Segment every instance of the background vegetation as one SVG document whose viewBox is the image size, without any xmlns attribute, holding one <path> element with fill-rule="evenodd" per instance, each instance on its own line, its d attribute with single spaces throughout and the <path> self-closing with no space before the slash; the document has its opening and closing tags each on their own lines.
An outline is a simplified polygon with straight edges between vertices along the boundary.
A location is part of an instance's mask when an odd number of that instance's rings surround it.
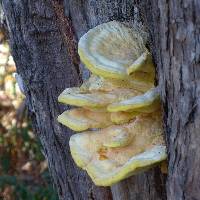
<svg viewBox="0 0 200 200">
<path fill-rule="evenodd" d="M 36 139 L 31 127 L 31 123 L 29 119 L 25 104 L 25 98 L 20 91 L 14 77 L 15 70 L 16 70 L 14 62 L 10 53 L 8 44 L 4 41 L 0 46 L 0 199 L 9 200 L 58 200 L 57 195 L 53 189 L 47 167 L 47 162 L 41 152 L 39 141 Z"/>
</svg>

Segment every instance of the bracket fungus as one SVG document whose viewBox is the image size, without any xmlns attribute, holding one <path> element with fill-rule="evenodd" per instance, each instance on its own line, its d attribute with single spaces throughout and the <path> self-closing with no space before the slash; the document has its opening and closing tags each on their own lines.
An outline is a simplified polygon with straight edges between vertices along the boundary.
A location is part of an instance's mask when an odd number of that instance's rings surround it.
<svg viewBox="0 0 200 200">
<path fill-rule="evenodd" d="M 121 126 L 117 125 L 95 131 L 90 131 L 76 134 L 71 137 L 70 142 L 70 147 L 72 156 L 78 166 L 86 170 L 96 185 L 107 186 L 111 185 L 129 176 L 138 172 L 149 168 L 162 160 L 166 159 L 165 147 L 163 144 L 161 120 L 153 114 L 153 116 L 137 116 L 136 119 L 129 123 Z"/>
<path fill-rule="evenodd" d="M 64 125 L 79 133 L 72 135 L 69 142 L 71 154 L 76 164 L 83 169 L 86 170 L 96 185 L 105 186 L 109 186 L 132 175 L 148 169 L 159 163 L 167 158 L 162 128 L 159 89 L 154 86 L 155 71 L 150 53 L 145 46 L 146 40 L 143 36 L 142 31 L 128 27 L 120 22 L 112 21 L 100 25 L 90 30 L 84 35 L 81 38 L 78 45 L 78 50 L 81 60 L 92 73 L 89 79 L 83 83 L 80 87 L 67 88 L 58 96 L 58 101 L 62 103 L 78 107 L 66 111 L 58 116 L 58 121 Z"/>
<path fill-rule="evenodd" d="M 137 71 L 145 72 L 154 73 L 154 67 L 151 58 L 150 54 L 145 46 L 145 42 L 142 36 L 139 32 L 126 26 L 123 24 L 116 21 L 112 21 L 107 23 L 102 24 L 90 30 L 84 35 L 80 38 L 78 50 L 81 60 L 90 71 L 95 74 L 104 77 L 108 78 L 123 79 L 128 77 L 128 75 Z"/>
</svg>

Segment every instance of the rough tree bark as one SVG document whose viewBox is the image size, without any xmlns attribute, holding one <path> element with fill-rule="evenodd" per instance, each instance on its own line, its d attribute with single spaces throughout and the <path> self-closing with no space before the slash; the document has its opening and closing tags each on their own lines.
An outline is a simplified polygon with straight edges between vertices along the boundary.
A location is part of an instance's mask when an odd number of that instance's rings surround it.
<svg viewBox="0 0 200 200">
<path fill-rule="evenodd" d="M 80 63 L 77 53 L 77 40 L 90 28 L 101 23 L 115 19 L 127 22 L 131 25 L 136 21 L 140 20 L 135 3 L 141 11 L 143 20 L 149 29 L 152 40 L 150 44 L 157 66 L 159 83 L 162 89 L 162 96 L 165 114 L 164 119 L 169 151 L 169 175 L 167 185 L 167 195 L 169 200 L 190 199 L 200 199 L 198 188 L 200 181 L 198 175 L 200 171 L 199 163 L 200 159 L 200 139 L 198 135 L 200 122 L 199 114 L 199 92 L 198 81 L 200 73 L 199 64 L 200 45 L 199 32 L 199 20 L 196 16 L 200 10 L 200 4 L 196 1 L 189 1 L 143 0 L 139 1 L 119 0 L 64 0 L 54 0 L 38 0 L 34 1 L 28 0 L 3 0 L 3 6 L 7 19 L 10 36 L 10 43 L 17 69 L 23 80 L 28 105 L 36 132 L 42 143 L 44 151 L 54 183 L 57 189 L 60 199 L 111 199 L 124 200 L 128 199 L 155 200 L 166 199 L 165 188 L 165 178 L 160 172 L 159 167 L 148 172 L 132 177 L 110 188 L 95 187 L 84 172 L 80 171 L 74 164 L 69 153 L 68 141 L 72 132 L 56 122 L 57 115 L 65 108 L 57 103 L 57 96 L 64 88 L 80 84 L 82 78 L 88 77 L 88 73 Z"/>
<path fill-rule="evenodd" d="M 76 42 L 70 20 L 64 17 L 64 12 L 63 7 L 59 1 L 31 1 L 27 0 L 11 1 L 3 1 L 3 8 L 7 19 L 7 23 L 10 35 L 10 44 L 15 62 L 17 67 L 17 71 L 21 76 L 23 81 L 27 103 L 33 122 L 33 126 L 37 135 L 40 139 L 43 146 L 44 154 L 48 161 L 48 165 L 53 178 L 54 183 L 57 189 L 60 199 L 109 199 L 111 195 L 109 188 L 105 188 L 95 187 L 87 177 L 85 173 L 77 168 L 72 161 L 69 150 L 68 143 L 69 138 L 72 133 L 71 131 L 58 124 L 56 119 L 59 113 L 63 112 L 64 106 L 58 105 L 57 98 L 58 95 L 64 88 L 80 84 L 79 64 L 79 60 L 76 49 Z"/>
<path fill-rule="evenodd" d="M 180 1 L 174 0 L 149 0 L 147 1 L 137 1 L 138 7 L 143 15 L 143 19 L 148 27 L 151 34 L 151 48 L 157 65 L 159 84 L 162 90 L 161 93 L 163 102 L 164 114 L 164 122 L 167 141 L 169 158 L 169 172 L 166 186 L 167 190 L 167 198 L 171 200 L 180 200 L 185 199 L 190 200 L 196 200 L 200 199 L 200 139 L 200 83 L 200 17 L 200 1 L 196 0 L 184 0 Z"/>
<path fill-rule="evenodd" d="M 133 24 L 137 17 L 133 2 L 117 0 L 107 1 L 96 1 L 92 0 L 84 1 L 43 1 L 45 0 L 35 1 L 24 0 L 16 1 L 9 1 L 3 0 L 3 7 L 6 15 L 10 36 L 10 43 L 13 56 L 17 66 L 17 71 L 23 79 L 27 104 L 29 108 L 33 122 L 34 128 L 43 146 L 44 153 L 48 161 L 50 171 L 52 175 L 54 183 L 57 189 L 60 199 L 146 199 L 165 199 L 164 180 L 158 168 L 124 181 L 112 187 L 112 196 L 109 188 L 105 188 L 95 187 L 88 178 L 85 173 L 77 169 L 72 160 L 69 152 L 68 141 L 72 132 L 57 123 L 56 117 L 64 108 L 57 103 L 57 96 L 64 88 L 80 84 L 81 80 L 81 76 L 87 76 L 87 74 L 81 65 L 77 53 L 77 39 L 89 29 L 101 23 L 115 19 Z"/>
</svg>

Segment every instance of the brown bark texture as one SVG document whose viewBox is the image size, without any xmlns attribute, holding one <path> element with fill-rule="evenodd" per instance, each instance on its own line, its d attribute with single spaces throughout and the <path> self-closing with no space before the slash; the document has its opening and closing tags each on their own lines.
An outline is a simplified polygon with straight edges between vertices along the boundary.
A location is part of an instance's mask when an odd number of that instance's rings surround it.
<svg viewBox="0 0 200 200">
<path fill-rule="evenodd" d="M 200 183 L 199 175 L 200 171 L 200 138 L 199 134 L 200 122 L 199 100 L 200 50 L 200 40 L 199 36 L 200 22 L 200 3 L 196 0 L 187 1 L 159 0 L 136 1 L 122 0 L 53 0 L 13 0 L 9 1 L 3 0 L 3 8 L 6 16 L 12 53 L 17 66 L 17 71 L 23 79 L 26 98 L 33 122 L 34 129 L 43 146 L 44 154 L 48 161 L 50 171 L 60 199 L 103 199 L 130 200 L 134 199 L 141 200 L 155 200 L 166 199 L 165 186 L 165 178 L 158 167 L 147 172 L 134 176 L 115 185 L 110 188 L 95 187 L 85 173 L 77 168 L 71 158 L 69 150 L 68 139 L 73 132 L 57 123 L 56 118 L 66 107 L 58 104 L 57 96 L 64 88 L 79 85 L 83 79 L 87 78 L 89 73 L 81 64 L 77 52 L 77 41 L 87 30 L 101 23 L 116 19 L 131 24 L 140 24 L 142 19 L 150 33 L 150 46 L 158 72 L 158 80 L 161 90 L 164 112 L 164 121 L 169 157 L 169 174 L 167 184 L 167 198 L 171 200 L 188 199 L 200 199 L 199 189 Z"/>
<path fill-rule="evenodd" d="M 23 81 L 23 87 L 25 91 L 26 99 L 27 103 L 33 123 L 33 127 L 42 144 L 44 154 L 47 159 L 50 172 L 52 176 L 54 184 L 58 192 L 59 198 L 63 200 L 70 199 L 110 199 L 111 193 L 109 188 L 95 187 L 83 171 L 79 170 L 75 165 L 70 155 L 68 143 L 72 131 L 58 124 L 57 119 L 58 114 L 67 108 L 57 103 L 57 96 L 67 87 L 79 85 L 81 81 L 79 70 L 79 59 L 77 53 L 77 45 L 70 19 L 64 16 L 64 12 L 63 5 L 58 1 L 33 1 L 29 0 L 7 1 L 3 2 L 3 8 L 6 16 L 9 33 L 10 45 L 12 50 L 12 54 L 16 63 L 18 73 L 21 77 Z"/>
<path fill-rule="evenodd" d="M 167 190 L 167 199 L 172 200 L 200 200 L 200 194 L 200 120 L 200 34 L 200 1 L 196 0 L 184 0 L 180 1 L 174 0 L 148 0 L 146 1 L 137 1 L 136 3 L 142 16 L 143 20 L 148 28 L 151 35 L 151 41 L 150 46 L 157 66 L 159 83 L 161 90 L 161 94 L 163 103 L 164 117 L 164 123 L 169 156 L 168 177 L 166 186 Z"/>
</svg>

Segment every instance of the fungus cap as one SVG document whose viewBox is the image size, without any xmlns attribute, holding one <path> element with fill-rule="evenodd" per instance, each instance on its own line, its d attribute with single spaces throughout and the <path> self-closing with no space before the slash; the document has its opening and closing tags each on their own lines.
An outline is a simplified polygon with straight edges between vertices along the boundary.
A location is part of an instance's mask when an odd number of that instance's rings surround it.
<svg viewBox="0 0 200 200">
<path fill-rule="evenodd" d="M 77 87 L 73 87 L 75 88 L 67 88 L 59 95 L 58 100 L 60 102 L 66 104 L 83 107 L 100 108 L 107 106 L 110 103 L 115 99 L 115 95 L 109 94 L 110 93 L 92 92 L 92 93 L 89 91 L 83 91 L 79 88 Z"/>
<path fill-rule="evenodd" d="M 109 186 L 115 183 L 141 171 L 141 170 L 145 170 L 166 159 L 166 149 L 163 143 L 161 119 L 159 115 L 157 116 L 148 115 L 138 117 L 130 123 L 122 126 L 113 126 L 97 131 L 93 131 L 85 132 L 73 135 L 70 139 L 70 148 L 72 156 L 77 165 L 87 171 L 95 184 L 102 186 Z"/>
<path fill-rule="evenodd" d="M 117 89 L 106 92 L 100 90 L 92 91 L 85 89 L 84 90 L 81 88 L 75 87 L 73 88 L 67 88 L 59 95 L 58 100 L 58 101 L 62 103 L 71 105 L 76 106 L 88 108 L 96 108 L 101 109 L 114 102 L 120 101 L 127 98 L 139 95 L 141 92 L 131 89 L 117 88 Z"/>
<path fill-rule="evenodd" d="M 81 108 L 76 108 L 78 109 L 72 109 L 64 112 L 60 115 L 58 116 L 58 120 L 59 122 L 75 131 L 83 131 L 88 129 L 97 128 L 103 128 L 113 124 L 112 123 L 110 117 L 110 113 L 106 112 L 95 112 Z"/>
<path fill-rule="evenodd" d="M 158 88 L 153 88 L 144 93 L 140 91 L 130 88 L 123 87 L 123 85 L 118 85 L 107 80 L 102 80 L 98 78 L 93 77 L 87 81 L 88 82 L 83 83 L 81 87 L 66 88 L 58 97 L 58 101 L 65 104 L 82 107 L 89 109 L 93 109 L 106 111 L 106 107 L 109 112 L 117 112 L 121 111 L 136 112 L 145 112 L 149 113 L 154 111 L 160 106 L 159 99 L 159 95 Z"/>
<path fill-rule="evenodd" d="M 104 128 L 114 124 L 119 124 L 126 123 L 133 119 L 136 115 L 139 115 L 139 113 L 134 113 L 118 112 L 112 113 L 101 111 L 103 112 L 92 111 L 87 109 L 81 108 L 77 108 L 69 110 L 68 110 L 64 112 L 60 115 L 58 117 L 58 122 L 59 122 L 64 125 L 75 131 L 84 131 L 88 129 L 100 128 Z"/>
<path fill-rule="evenodd" d="M 107 23 L 101 24 L 90 30 L 80 38 L 78 46 L 78 51 L 81 60 L 90 71 L 95 74 L 104 77 L 108 78 L 121 79 L 127 79 L 128 75 L 136 71 L 140 71 L 150 73 L 154 73 L 154 68 L 152 63 L 150 54 L 146 48 L 144 39 L 141 35 L 136 29 L 130 28 L 123 24 L 116 21 L 112 21 Z"/>
<path fill-rule="evenodd" d="M 155 72 L 155 70 L 153 66 L 152 58 L 150 53 L 146 50 L 146 52 L 142 53 L 142 55 L 135 60 L 132 65 L 130 65 L 127 69 L 127 74 L 129 75 L 133 73 L 138 71 L 149 72 L 150 74 L 154 74 Z"/>
<path fill-rule="evenodd" d="M 110 113 L 111 112 L 127 111 L 134 112 L 132 111 L 138 112 L 151 113 L 159 109 L 160 108 L 160 104 L 159 89 L 158 87 L 154 88 L 153 88 L 145 93 L 141 95 L 139 95 L 125 99 L 121 101 L 115 102 L 109 105 L 108 105 L 107 109 Z"/>
</svg>

